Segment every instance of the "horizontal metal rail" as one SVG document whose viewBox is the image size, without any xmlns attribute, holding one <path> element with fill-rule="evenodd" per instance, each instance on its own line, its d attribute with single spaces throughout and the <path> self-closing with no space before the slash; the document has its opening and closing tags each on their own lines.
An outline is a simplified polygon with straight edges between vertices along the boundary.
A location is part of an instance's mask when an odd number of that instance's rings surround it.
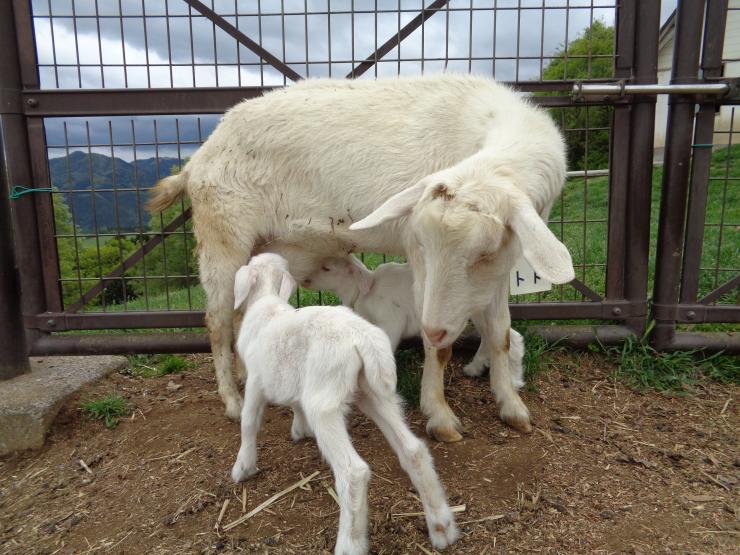
<svg viewBox="0 0 740 555">
<path fill-rule="evenodd" d="M 573 96 L 577 98 L 595 95 L 616 95 L 620 96 L 642 94 L 650 95 L 655 94 L 698 94 L 723 96 L 729 93 L 734 88 L 729 82 L 715 83 L 675 84 L 631 84 L 621 81 L 614 83 L 575 83 L 572 90 Z"/>
</svg>

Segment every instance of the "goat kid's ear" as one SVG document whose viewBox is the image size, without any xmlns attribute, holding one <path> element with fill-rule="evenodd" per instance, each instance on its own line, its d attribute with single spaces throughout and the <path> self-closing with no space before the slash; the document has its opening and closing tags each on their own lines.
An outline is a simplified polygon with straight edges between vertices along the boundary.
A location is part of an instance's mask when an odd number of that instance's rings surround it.
<svg viewBox="0 0 740 555">
<path fill-rule="evenodd" d="M 571 256 L 566 246 L 557 239 L 530 203 L 526 202 L 514 209 L 510 223 L 512 228 L 520 240 L 524 257 L 535 270 L 544 278 L 554 284 L 562 284 L 570 282 L 575 278 L 575 274 Z"/>
<path fill-rule="evenodd" d="M 235 299 L 234 310 L 237 310 L 246 300 L 252 287 L 255 285 L 257 276 L 253 269 L 248 266 L 242 266 L 237 272 L 235 276 L 234 289 L 234 297 Z"/>
<path fill-rule="evenodd" d="M 426 179 L 423 179 L 416 184 L 392 196 L 366 217 L 350 225 L 349 230 L 358 230 L 372 228 L 391 220 L 394 220 L 409 214 L 422 195 L 427 185 Z"/>
<path fill-rule="evenodd" d="M 373 281 L 372 275 L 368 271 L 362 262 L 353 256 L 354 261 L 349 263 L 348 268 L 349 273 L 355 280 L 361 294 L 365 294 L 369 293 L 372 287 Z"/>
<path fill-rule="evenodd" d="M 291 274 L 288 271 L 284 272 L 283 271 L 281 283 L 279 291 L 279 296 L 283 301 L 288 302 L 291 296 L 297 285 L 295 280 Z"/>
</svg>

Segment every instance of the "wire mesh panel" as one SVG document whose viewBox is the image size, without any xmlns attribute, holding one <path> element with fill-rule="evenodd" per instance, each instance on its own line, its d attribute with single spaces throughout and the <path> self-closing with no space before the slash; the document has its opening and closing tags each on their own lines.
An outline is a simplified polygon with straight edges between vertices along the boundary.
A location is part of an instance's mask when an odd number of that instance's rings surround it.
<svg viewBox="0 0 740 555">
<path fill-rule="evenodd" d="M 740 274 L 740 137 L 739 130 L 735 127 L 740 120 L 736 115 L 740 110 L 735 106 L 729 106 L 728 113 L 727 127 L 719 126 L 714 135 L 715 142 L 712 153 L 707 198 L 707 204 L 701 264 L 699 276 L 699 296 L 704 297 Z M 713 300 L 712 304 L 740 304 L 740 287 L 735 287 Z"/>
<path fill-rule="evenodd" d="M 175 173 L 215 127 L 219 117 L 209 116 L 162 116 L 155 118 L 100 117 L 90 118 L 46 118 L 45 125 L 50 179 L 52 183 L 57 247 L 59 252 L 60 278 L 65 308 L 99 311 L 201 309 L 204 305 L 202 290 L 198 287 L 197 266 L 194 240 L 189 222 L 168 231 L 167 224 L 185 212 L 188 203 L 185 198 L 158 216 L 152 217 L 143 209 L 149 189 L 161 178 Z M 164 239 L 123 274 L 112 278 L 106 277 L 155 235 L 164 235 Z M 105 287 L 91 298 L 84 298 L 85 293 L 102 280 Z"/>
<path fill-rule="evenodd" d="M 458 0 L 433 2 L 426 0 L 218 0 L 197 2 L 178 0 L 32 0 L 41 88 L 112 88 L 266 86 L 287 84 L 289 78 L 204 16 L 202 7 L 213 10 L 227 24 L 248 37 L 303 77 L 323 77 L 409 75 L 443 71 L 468 72 L 491 75 L 501 80 L 514 82 L 604 77 L 613 65 L 613 36 L 606 31 L 614 25 L 616 2 L 603 0 Z M 585 70 L 574 75 L 570 63 L 553 67 L 552 62 L 561 59 L 582 62 Z M 401 43 L 379 53 L 379 48 L 410 26 Z M 423 24 L 413 25 L 420 14 L 426 14 Z M 371 71 L 360 65 L 369 59 L 373 62 Z M 586 38 L 585 42 L 570 44 L 578 38 Z"/>
</svg>

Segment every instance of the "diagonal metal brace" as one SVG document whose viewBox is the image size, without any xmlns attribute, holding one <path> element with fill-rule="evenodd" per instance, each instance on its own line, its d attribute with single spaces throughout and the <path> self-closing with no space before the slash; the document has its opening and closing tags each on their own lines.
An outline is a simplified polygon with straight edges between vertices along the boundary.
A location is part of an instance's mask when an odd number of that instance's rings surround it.
<svg viewBox="0 0 740 555">
<path fill-rule="evenodd" d="M 296 72 L 282 61 L 246 35 L 211 9 L 198 0 L 182 0 L 187 4 L 235 39 L 241 44 L 259 56 L 289 79 L 296 81 L 304 78 Z"/>
</svg>

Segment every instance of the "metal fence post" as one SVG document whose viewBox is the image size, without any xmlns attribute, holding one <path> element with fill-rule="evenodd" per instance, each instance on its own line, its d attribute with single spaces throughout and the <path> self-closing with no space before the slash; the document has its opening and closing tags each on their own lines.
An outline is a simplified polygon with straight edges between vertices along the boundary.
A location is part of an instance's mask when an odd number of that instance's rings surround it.
<svg viewBox="0 0 740 555">
<path fill-rule="evenodd" d="M 0 2 L 0 140 L 2 144 L 3 168 L 3 185 L 6 195 L 9 188 L 19 185 L 33 187 L 27 129 L 23 109 L 22 88 L 36 85 L 35 64 L 26 63 L 22 73 L 21 56 L 26 60 L 35 59 L 35 52 L 20 52 L 17 40 L 20 33 L 33 34 L 29 1 L 17 0 L 13 2 Z M 15 256 L 19 271 L 21 295 L 20 303 L 24 314 L 37 314 L 46 311 L 40 246 L 34 195 L 28 194 L 13 201 Z M 28 331 L 25 339 L 30 345 L 43 334 L 37 331 Z M 2 214 L 4 221 L 3 227 L 11 225 L 11 219 Z M 14 335 L 22 333 L 23 327 L 18 321 Z M 4 233 L 2 240 L 9 243 L 11 236 Z M 2 295 L 7 295 L 9 291 L 3 290 Z"/>
<path fill-rule="evenodd" d="M 0 305 L 2 309 L 0 320 L 0 379 L 8 379 L 29 371 L 30 367 L 27 356 L 27 347 L 21 311 L 20 288 L 16 263 L 14 238 L 9 195 L 11 184 L 10 174 L 6 161 L 9 150 L 5 142 L 6 120 L 17 116 L 21 111 L 19 91 L 9 89 L 14 83 L 12 79 L 8 79 L 10 72 L 17 63 L 15 48 L 9 51 L 5 45 L 10 41 L 14 41 L 13 20 L 10 3 L 6 2 L 0 5 L 0 155 L 0 234 Z"/>
<path fill-rule="evenodd" d="M 653 147 L 656 96 L 636 95 L 633 99 L 630 136 L 629 140 L 630 162 L 625 225 L 626 250 L 625 269 L 625 298 L 633 304 L 632 313 L 625 323 L 640 337 L 644 332 L 647 318 L 647 300 L 651 204 Z M 658 47 L 660 14 L 659 2 L 635 2 L 636 20 L 633 73 L 632 84 L 651 84 L 657 82 Z"/>
<path fill-rule="evenodd" d="M 676 304 L 679 299 L 685 218 L 693 136 L 695 101 L 692 97 L 670 96 L 666 137 L 664 170 L 662 183 L 656 261 L 656 271 L 653 296 L 656 325 L 651 338 L 656 349 L 666 348 L 672 342 L 676 329 Z M 671 84 L 696 83 L 699 79 L 698 75 L 705 1 L 679 2 L 677 9 L 675 39 Z"/>
<path fill-rule="evenodd" d="M 24 373 L 30 371 L 27 355 L 27 348 L 23 326 L 20 302 L 20 290 L 16 266 L 9 200 L 9 189 L 5 178 L 6 174 L 4 161 L 0 157 L 0 304 L 3 308 L 3 312 L 0 318 L 0 380 L 11 378 Z M 3 146 L 0 141 L 0 152 L 4 152 Z"/>
</svg>

